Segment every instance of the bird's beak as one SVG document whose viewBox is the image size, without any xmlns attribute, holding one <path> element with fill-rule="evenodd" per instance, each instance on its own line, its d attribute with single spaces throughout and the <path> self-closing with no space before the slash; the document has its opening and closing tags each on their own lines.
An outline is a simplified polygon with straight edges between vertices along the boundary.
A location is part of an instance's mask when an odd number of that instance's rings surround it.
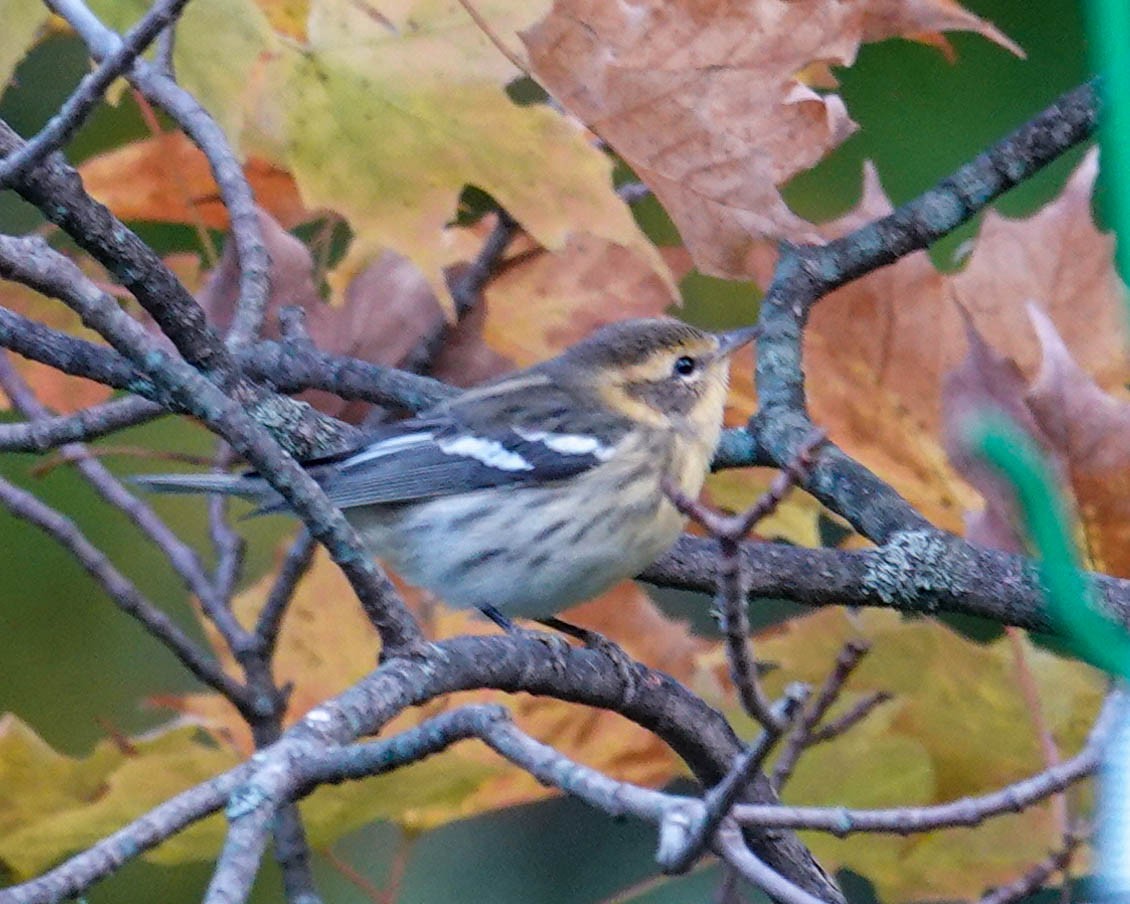
<svg viewBox="0 0 1130 904">
<path fill-rule="evenodd" d="M 727 332 L 716 334 L 718 341 L 717 356 L 725 357 L 753 341 L 760 333 L 760 325 L 754 325 Z"/>
</svg>

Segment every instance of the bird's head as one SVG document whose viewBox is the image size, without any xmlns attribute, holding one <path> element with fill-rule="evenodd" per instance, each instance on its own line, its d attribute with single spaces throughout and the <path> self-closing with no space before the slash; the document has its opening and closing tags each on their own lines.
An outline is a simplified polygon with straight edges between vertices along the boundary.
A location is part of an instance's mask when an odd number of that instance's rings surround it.
<svg viewBox="0 0 1130 904">
<path fill-rule="evenodd" d="M 724 333 L 710 333 L 668 317 L 617 322 L 600 329 L 565 353 L 570 372 L 590 381 L 609 406 L 636 420 L 660 427 L 674 427 L 684 433 L 700 435 L 706 443 L 718 437 L 727 390 L 731 354 L 754 339 L 758 328 L 750 327 Z"/>
</svg>

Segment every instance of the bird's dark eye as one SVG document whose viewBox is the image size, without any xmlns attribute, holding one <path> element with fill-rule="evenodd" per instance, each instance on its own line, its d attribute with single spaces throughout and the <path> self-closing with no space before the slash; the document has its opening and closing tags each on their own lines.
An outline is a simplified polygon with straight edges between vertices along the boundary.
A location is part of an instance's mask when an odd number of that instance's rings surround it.
<svg viewBox="0 0 1130 904">
<path fill-rule="evenodd" d="M 681 356 L 674 362 L 674 373 L 681 376 L 690 376 L 696 369 L 697 363 L 695 358 L 688 356 Z"/>
</svg>

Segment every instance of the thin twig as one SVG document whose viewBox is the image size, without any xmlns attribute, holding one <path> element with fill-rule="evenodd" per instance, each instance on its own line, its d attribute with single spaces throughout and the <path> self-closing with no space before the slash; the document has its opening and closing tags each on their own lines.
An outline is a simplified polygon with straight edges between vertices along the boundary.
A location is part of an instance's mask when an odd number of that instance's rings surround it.
<svg viewBox="0 0 1130 904">
<path fill-rule="evenodd" d="M 81 444 L 71 444 L 63 447 L 63 453 L 76 462 L 79 472 L 105 502 L 123 513 L 143 535 L 159 549 L 189 590 L 199 598 L 203 608 L 211 613 L 219 603 L 216 587 L 208 577 L 195 551 L 178 537 L 147 503 L 128 491 L 117 478 Z M 0 385 L 22 415 L 32 420 L 39 420 L 50 416 L 50 412 L 39 402 L 34 393 L 12 365 L 7 354 L 0 351 Z"/>
<path fill-rule="evenodd" d="M 242 708 L 248 705 L 246 690 L 226 673 L 210 655 L 186 634 L 164 613 L 143 596 L 133 584 L 113 566 L 103 553 L 88 540 L 72 521 L 43 503 L 33 495 L 0 478 L 0 503 L 14 516 L 37 526 L 67 550 L 110 597 L 117 607 L 136 620 L 154 637 L 172 652 L 191 674 Z"/>
<path fill-rule="evenodd" d="M 749 637 L 750 630 L 746 610 L 747 589 L 744 583 L 738 550 L 739 544 L 736 531 L 745 525 L 744 518 L 721 515 L 685 495 L 672 483 L 664 486 L 664 490 L 681 512 L 702 524 L 718 542 L 715 610 L 720 619 L 725 641 L 731 677 L 744 710 L 767 730 L 780 731 L 783 727 L 776 720 L 768 697 L 760 684 L 755 655 Z"/>
<path fill-rule="evenodd" d="M 168 158 L 163 156 L 160 162 L 165 177 L 175 185 L 185 209 L 191 218 L 191 224 L 202 252 L 205 265 L 209 269 L 215 268 L 219 260 L 219 255 L 207 225 L 187 182 L 186 172 L 170 154 Z M 152 105 L 138 89 L 132 88 L 131 93 L 135 100 L 142 119 L 153 138 L 161 143 L 172 137 L 163 128 Z M 172 34 L 168 29 L 163 35 Z"/>
<path fill-rule="evenodd" d="M 772 721 L 763 728 L 757 740 L 738 756 L 728 774 L 706 794 L 702 814 L 689 828 L 681 827 L 680 832 L 684 839 L 680 845 L 671 846 L 660 845 L 660 853 L 656 856 L 665 872 L 675 874 L 684 872 L 711 842 L 716 831 L 752 778 L 760 770 L 782 733 L 800 713 L 808 696 L 808 688 L 802 684 L 792 684 L 787 688 L 783 697 L 772 705 Z"/>
<path fill-rule="evenodd" d="M 393 856 L 385 886 L 377 904 L 395 904 L 399 899 L 404 880 L 411 860 L 411 856 L 416 840 L 419 836 L 402 829 Z"/>
<path fill-rule="evenodd" d="M 461 319 L 481 303 L 485 286 L 498 269 L 506 250 L 521 228 L 506 211 L 499 209 L 496 213 L 496 222 L 473 261 L 458 271 L 458 275 L 448 280 L 448 287 L 455 305 L 456 316 Z M 416 373 L 427 373 L 446 340 L 451 328 L 447 321 L 440 321 L 433 329 L 423 336 L 398 364 L 401 370 Z"/>
<path fill-rule="evenodd" d="M 40 462 L 30 468 L 29 473 L 36 478 L 44 477 L 61 467 L 73 464 L 82 457 L 104 460 L 108 458 L 124 458 L 143 459 L 147 461 L 166 461 L 202 467 L 208 466 L 213 462 L 210 458 L 186 452 L 177 452 L 169 450 L 156 450 L 148 446 L 113 444 L 107 444 L 92 446 L 83 445 L 84 456 L 77 456 L 68 452 L 69 444 L 44 457 Z M 42 420 L 55 419 L 49 415 Z"/>
<path fill-rule="evenodd" d="M 481 16 L 470 0 L 457 0 L 479 29 L 504 57 L 520 72 L 528 77 L 532 77 L 529 71 L 528 64 L 502 42 L 488 22 Z"/>
<path fill-rule="evenodd" d="M 791 775 L 802 752 L 813 743 L 811 739 L 812 733 L 839 697 L 847 680 L 871 647 L 864 641 L 850 640 L 841 648 L 833 668 L 812 700 L 799 715 L 792 730 L 788 734 L 770 775 L 774 786 L 779 792 Z"/>
<path fill-rule="evenodd" d="M 1057 765 L 1062 758 L 1054 737 L 1045 717 L 1039 691 L 1026 652 L 1026 639 L 1024 633 L 1013 627 L 1005 627 L 1005 634 L 1012 652 L 1018 685 L 1044 758 L 1045 767 Z M 1067 838 L 1070 831 L 1070 817 L 1066 795 L 1060 795 L 1051 802 L 1060 834 Z"/>
<path fill-rule="evenodd" d="M 779 732 L 785 727 L 775 719 L 769 700 L 759 682 L 756 662 L 749 636 L 750 632 L 747 611 L 748 586 L 743 572 L 740 544 L 755 524 L 773 512 L 789 490 L 811 466 L 814 452 L 826 440 L 822 432 L 814 431 L 801 447 L 792 462 L 778 474 L 767 491 L 747 510 L 737 515 L 724 515 L 685 495 L 671 482 L 665 482 L 664 491 L 681 513 L 702 525 L 718 543 L 716 609 L 721 618 L 731 675 L 744 709 L 764 727 Z"/>
<path fill-rule="evenodd" d="M 740 829 L 731 823 L 722 827 L 716 836 L 714 850 L 724 861 L 732 866 L 748 881 L 762 890 L 779 904 L 827 904 L 827 902 L 794 884 L 762 861 L 747 847 Z"/>
<path fill-rule="evenodd" d="M 322 900 L 315 883 L 311 860 L 311 849 L 301 815 L 295 802 L 288 802 L 277 813 L 271 828 L 273 837 L 275 858 L 283 878 L 283 893 L 286 901 L 295 904 L 321 904 Z"/>
<path fill-rule="evenodd" d="M 175 65 L 176 23 L 174 22 L 159 35 L 155 47 L 154 64 L 162 74 L 171 79 L 175 79 Z"/>
<path fill-rule="evenodd" d="M 1083 748 L 1074 756 L 1053 767 L 987 794 L 929 806 L 866 810 L 828 809 L 812 807 L 771 807 L 741 803 L 734 807 L 733 816 L 741 825 L 826 831 L 840 837 L 856 833 L 880 833 L 906 835 L 946 828 L 974 827 L 995 816 L 1021 811 L 1063 790 L 1095 772 L 1121 698 L 1120 691 L 1109 694 Z"/>
<path fill-rule="evenodd" d="M 224 439 L 267 479 L 324 545 L 344 573 L 371 618 L 376 617 L 386 653 L 412 646 L 420 641 L 420 626 L 398 595 L 393 585 L 367 554 L 359 536 L 336 507 L 326 497 L 320 486 L 286 453 L 241 402 L 224 394 L 219 387 L 191 366 L 172 355 L 110 297 L 94 286 L 76 266 L 37 237 L 16 238 L 0 235 L 0 276 L 17 280 L 68 304 L 139 370 Z"/>
<path fill-rule="evenodd" d="M 845 733 L 861 721 L 877 707 L 893 699 L 893 695 L 885 691 L 874 691 L 865 695 L 854 703 L 838 716 L 815 728 L 809 734 L 807 746 L 813 746 L 830 741 Z"/>
<path fill-rule="evenodd" d="M 239 350 L 236 361 L 242 374 L 281 392 L 299 392 L 312 388 L 334 393 L 345 399 L 356 399 L 418 411 L 459 394 L 459 389 L 438 380 L 346 356 L 334 355 L 302 343 L 263 341 Z M 168 411 L 188 413 L 185 408 L 113 349 L 54 330 L 0 306 L 0 346 L 31 360 L 35 360 L 71 375 L 87 378 L 114 388 L 130 391 L 158 404 Z M 345 425 L 338 426 L 345 445 L 357 441 L 361 436 Z M 294 443 L 303 438 L 278 433 L 278 439 Z M 32 445 L 25 451 L 41 451 L 40 446 Z M 80 438 L 92 438 L 86 432 Z"/>
<path fill-rule="evenodd" d="M 741 874 L 731 865 L 723 861 L 721 866 L 722 876 L 714 891 L 712 904 L 746 904 L 740 893 Z"/>
<path fill-rule="evenodd" d="M 216 565 L 213 580 L 217 596 L 226 608 L 230 609 L 232 597 L 242 569 L 246 545 L 244 538 L 232 528 L 230 521 L 230 498 L 222 494 L 210 494 L 208 501 L 208 514 L 209 534 L 216 557 Z M 221 441 L 218 446 L 213 465 L 216 470 L 225 471 L 233 462 L 234 458 L 229 447 Z M 241 631 L 239 639 L 247 640 L 247 631 Z M 234 638 L 225 638 L 230 644 L 238 639 Z"/>
<path fill-rule="evenodd" d="M 266 600 L 259 613 L 254 631 L 257 645 L 264 655 L 269 656 L 273 653 L 282 619 L 299 581 L 308 571 L 313 561 L 316 545 L 308 531 L 304 527 L 292 543 L 280 568 Z"/>
<path fill-rule="evenodd" d="M 384 900 L 383 890 L 373 882 L 364 874 L 331 848 L 321 851 L 322 856 L 327 860 L 334 870 L 351 883 L 360 891 L 362 895 L 374 904 L 383 904 Z"/>
<path fill-rule="evenodd" d="M 230 219 L 232 235 L 237 247 L 240 267 L 240 292 L 227 341 L 233 349 L 253 340 L 261 327 L 267 304 L 270 262 L 251 188 L 237 156 L 219 125 L 191 94 L 179 86 L 167 71 L 142 59 L 136 59 L 124 74 L 145 97 L 172 118 L 205 155 Z M 96 60 L 116 52 L 121 40 L 117 34 L 103 25 L 80 0 L 46 0 L 49 6 L 75 29 Z"/>
<path fill-rule="evenodd" d="M 1060 847 L 1041 862 L 1036 864 L 1015 881 L 987 892 L 979 899 L 978 904 L 1013 904 L 1026 898 L 1043 888 L 1055 873 L 1066 871 L 1080 845 L 1087 840 L 1089 833 L 1085 827 L 1077 826 L 1069 830 L 1064 836 Z"/>
</svg>

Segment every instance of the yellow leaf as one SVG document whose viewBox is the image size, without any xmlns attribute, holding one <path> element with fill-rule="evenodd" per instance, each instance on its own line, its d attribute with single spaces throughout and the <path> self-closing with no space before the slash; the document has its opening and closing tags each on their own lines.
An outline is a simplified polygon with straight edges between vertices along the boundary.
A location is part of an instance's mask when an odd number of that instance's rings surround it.
<svg viewBox="0 0 1130 904">
<path fill-rule="evenodd" d="M 454 5 L 423 1 L 406 6 L 403 19 L 371 16 L 361 4 L 324 2 L 311 15 L 309 43 L 300 48 L 284 47 L 268 62 L 253 106 L 259 147 L 292 170 L 306 205 L 334 209 L 350 220 L 355 240 L 334 278 L 339 289 L 383 248 L 398 250 L 418 266 L 442 299 L 448 296 L 441 269 L 456 258 L 445 231 L 464 185 L 473 184 L 492 194 L 543 246 L 560 249 L 573 234 L 586 232 L 635 250 L 665 279 L 666 267 L 611 187 L 611 162 L 570 123 L 545 105 L 517 106 L 503 92 L 501 57 L 465 13 Z M 525 22 L 532 10 L 511 3 L 511 20 L 521 8 Z"/>
<path fill-rule="evenodd" d="M 242 135 L 246 120 L 245 106 L 250 87 L 256 83 L 254 77 L 265 56 L 278 52 L 279 43 L 266 17 L 251 0 L 193 0 L 178 23 L 175 62 L 177 78 L 218 122 L 230 142 L 237 150 L 242 147 Z"/>
<path fill-rule="evenodd" d="M 758 657 L 781 665 L 766 682 L 773 688 L 787 680 L 822 681 L 842 642 L 861 635 L 872 642 L 872 650 L 852 676 L 834 715 L 864 693 L 881 690 L 895 695 L 844 736 L 806 752 L 784 794 L 787 803 L 838 806 L 922 806 L 990 792 L 1045 768 L 1040 744 L 1016 676 L 1015 653 L 1006 640 L 979 646 L 934 621 L 905 619 L 892 612 L 869 611 L 853 615 L 828 608 L 769 631 L 755 642 Z M 972 830 L 951 830 L 904 838 L 861 834 L 840 842 L 814 833 L 805 837 L 825 865 L 845 865 L 875 881 L 880 900 L 969 897 L 1042 857 L 1056 844 L 1056 830 L 1046 804 Z M 1065 757 L 1081 746 L 1104 693 L 1104 682 L 1094 670 L 1029 646 L 1024 655 L 1039 692 L 1043 719 Z"/>
<path fill-rule="evenodd" d="M 790 493 L 771 515 L 759 522 L 755 529 L 758 536 L 770 540 L 783 539 L 800 546 L 817 547 L 821 546 L 818 519 L 823 508 L 819 502 L 803 491 L 796 490 Z M 706 484 L 706 494 L 713 505 L 735 512 L 745 511 L 762 496 L 779 473 L 774 469 L 750 469 L 722 471 L 709 475 Z"/>
<path fill-rule="evenodd" d="M 460 744 L 436 758 L 397 773 L 343 789 L 321 789 L 302 805 L 317 839 L 328 843 L 350 829 L 377 818 L 395 820 L 414 829 L 428 828 L 476 813 L 540 799 L 556 793 L 478 744 Z M 340 572 L 321 550 L 307 576 L 300 584 L 282 627 L 276 660 L 276 679 L 294 684 L 286 719 L 289 724 L 329 696 L 359 679 L 376 661 L 377 639 Z M 478 691 L 453 695 L 423 708 L 407 710 L 385 727 L 380 736 L 388 738 L 446 709 L 466 703 L 491 701 L 504 704 L 524 730 L 560 751 L 620 779 L 659 787 L 684 771 L 669 748 L 654 735 L 615 714 L 551 699 Z M 684 624 L 673 622 L 657 610 L 641 587 L 627 581 L 602 596 L 565 614 L 569 620 L 617 639 L 629 653 L 718 699 L 723 685 L 709 654 L 712 644 L 692 635 Z M 199 694 L 157 699 L 203 725 L 219 743 L 243 756 L 252 753 L 251 735 L 232 705 L 216 694 Z M 406 599 L 424 618 L 429 635 L 438 638 L 497 630 L 477 613 L 450 610 L 405 587 Z M 235 599 L 235 614 L 245 624 L 251 624 L 271 585 L 270 575 Z M 228 668 L 235 668 L 229 654 L 217 649 Z M 215 644 L 219 638 L 205 625 Z"/>
<path fill-rule="evenodd" d="M 49 16 L 49 11 L 43 5 L 22 0 L 0 0 L 0 22 L 3 22 L 3 28 L 0 32 L 0 97 L 4 93 L 17 66 L 34 44 L 37 37 L 46 24 Z"/>
<path fill-rule="evenodd" d="M 237 757 L 202 740 L 196 726 L 177 723 L 140 737 L 128 739 L 122 748 L 108 740 L 100 742 L 87 758 L 69 758 L 56 752 L 15 716 L 0 717 L 0 861 L 19 878 L 35 874 L 67 854 L 85 848 L 178 793 L 236 764 Z M 161 855 L 178 861 L 214 855 L 226 829 L 221 817 L 212 817 L 178 836 L 162 848 Z"/>
</svg>

